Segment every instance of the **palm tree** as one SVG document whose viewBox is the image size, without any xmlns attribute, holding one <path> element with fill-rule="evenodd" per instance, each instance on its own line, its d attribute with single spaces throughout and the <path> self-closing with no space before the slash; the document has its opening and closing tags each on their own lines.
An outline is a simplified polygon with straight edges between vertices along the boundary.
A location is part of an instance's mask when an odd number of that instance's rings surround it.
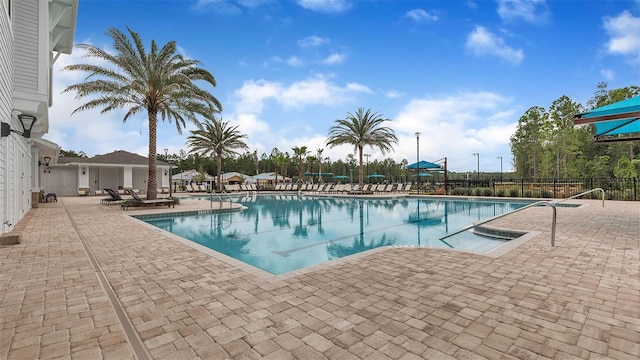
<svg viewBox="0 0 640 360">
<path fill-rule="evenodd" d="M 284 184 L 285 173 L 285 169 L 290 160 L 289 155 L 288 153 L 282 153 L 280 152 L 274 156 L 273 157 L 273 161 L 276 168 L 276 179 L 275 181 L 277 186 L 278 175 L 278 171 L 279 169 L 283 177 L 283 182 Z"/>
<path fill-rule="evenodd" d="M 217 162 L 217 176 L 216 183 L 218 192 L 222 187 L 221 179 L 222 161 L 223 156 L 227 156 L 237 154 L 236 149 L 249 149 L 243 139 L 247 137 L 247 134 L 242 134 L 237 130 L 238 126 L 231 127 L 228 123 L 214 118 L 215 119 L 206 119 L 204 123 L 199 124 L 199 128 L 195 130 L 191 131 L 191 135 L 187 138 L 187 143 L 191 148 L 190 153 L 194 153 L 206 156 L 211 156 L 215 155 Z"/>
<path fill-rule="evenodd" d="M 347 113 L 346 119 L 341 119 L 335 120 L 336 124 L 330 128 L 326 144 L 331 147 L 347 144 L 354 145 L 354 153 L 358 152 L 359 158 L 359 185 L 361 189 L 363 185 L 363 149 L 366 145 L 379 148 L 383 155 L 388 151 L 393 150 L 392 144 L 397 144 L 398 140 L 394 133 L 393 129 L 383 126 L 383 123 L 391 120 L 383 118 L 378 112 L 373 112 L 369 109 L 358 108 L 355 114 Z"/>
<path fill-rule="evenodd" d="M 321 148 L 316 150 L 317 151 L 318 165 L 318 169 L 319 183 L 321 183 L 323 182 L 322 177 L 322 170 L 321 172 L 322 164 L 322 154 L 324 150 L 324 149 Z"/>
<path fill-rule="evenodd" d="M 307 154 L 309 153 L 306 146 L 298 147 L 297 146 L 292 148 L 293 151 L 298 160 L 298 181 L 301 181 L 303 177 L 303 161 Z"/>
<path fill-rule="evenodd" d="M 152 39 L 150 52 L 146 51 L 139 34 L 126 27 L 131 39 L 123 32 L 114 28 L 109 28 L 106 34 L 113 39 L 114 54 L 88 44 L 76 45 L 86 51 L 85 57 L 99 59 L 104 65 L 82 64 L 68 65 L 64 70 L 88 72 L 84 82 L 68 86 L 63 92 L 75 91 L 77 100 L 92 95 L 97 96 L 76 109 L 72 113 L 95 108 L 102 108 L 101 113 L 123 108 L 128 109 L 122 122 L 146 111 L 148 118 L 149 133 L 147 199 L 157 198 L 157 133 L 158 117 L 169 122 L 174 119 L 179 134 L 187 121 L 198 123 L 197 115 L 207 117 L 222 110 L 222 106 L 214 96 L 196 85 L 193 81 L 202 80 L 215 87 L 216 81 L 212 74 L 200 67 L 200 61 L 189 59 L 177 53 L 176 41 L 170 41 L 161 48 Z"/>
</svg>

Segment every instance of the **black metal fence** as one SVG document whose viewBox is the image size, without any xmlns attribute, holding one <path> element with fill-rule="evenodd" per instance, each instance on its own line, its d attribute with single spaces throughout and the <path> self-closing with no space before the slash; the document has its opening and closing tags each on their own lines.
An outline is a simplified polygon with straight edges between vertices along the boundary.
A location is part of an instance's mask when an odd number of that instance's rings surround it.
<svg viewBox="0 0 640 360">
<path fill-rule="evenodd" d="M 515 197 L 548 198 L 566 198 L 597 188 L 602 188 L 605 192 L 605 198 L 609 200 L 640 201 L 640 178 L 585 178 L 583 179 L 520 179 L 501 182 L 490 180 L 452 180 L 448 181 L 447 193 L 451 195 L 482 196 Z M 592 192 L 583 198 L 601 198 L 601 192 Z M 435 188 L 444 187 L 443 183 L 435 184 Z"/>
</svg>

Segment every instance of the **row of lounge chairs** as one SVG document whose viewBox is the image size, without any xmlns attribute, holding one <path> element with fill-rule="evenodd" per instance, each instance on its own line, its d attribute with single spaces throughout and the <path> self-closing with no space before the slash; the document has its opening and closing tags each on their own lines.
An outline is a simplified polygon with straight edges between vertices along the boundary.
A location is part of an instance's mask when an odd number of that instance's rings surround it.
<svg viewBox="0 0 640 360">
<path fill-rule="evenodd" d="M 207 187 L 207 185 L 199 184 L 188 184 L 184 186 L 188 192 L 208 192 L 209 190 Z"/>
<path fill-rule="evenodd" d="M 276 191 L 294 191 L 318 193 L 375 193 L 408 193 L 411 188 L 412 184 L 364 184 L 361 190 L 358 184 L 352 186 L 351 184 L 303 184 L 299 186 L 299 184 L 277 184 L 274 189 Z"/>
<path fill-rule="evenodd" d="M 110 197 L 101 199 L 101 204 L 109 205 L 113 203 L 121 203 L 122 210 L 126 210 L 130 207 L 133 207 L 157 205 L 165 205 L 169 207 L 174 207 L 175 203 L 173 199 L 156 199 L 152 200 L 142 199 L 134 190 L 130 189 L 125 189 L 124 192 L 130 196 L 130 199 L 126 199 L 121 196 L 119 192 L 109 188 L 105 188 L 104 191 Z"/>
<path fill-rule="evenodd" d="M 224 187 L 226 192 L 241 192 L 256 191 L 258 190 L 256 184 L 225 184 Z"/>
</svg>

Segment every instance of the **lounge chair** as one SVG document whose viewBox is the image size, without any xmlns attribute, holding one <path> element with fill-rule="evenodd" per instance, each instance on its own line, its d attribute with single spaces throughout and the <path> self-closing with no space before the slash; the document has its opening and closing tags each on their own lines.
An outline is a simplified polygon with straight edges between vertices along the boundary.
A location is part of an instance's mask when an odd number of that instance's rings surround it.
<svg viewBox="0 0 640 360">
<path fill-rule="evenodd" d="M 110 205 L 111 203 L 124 201 L 124 199 L 120 196 L 119 192 L 117 192 L 114 190 L 110 188 L 105 188 L 104 190 L 109 196 L 109 198 L 104 198 L 100 200 L 101 204 L 103 204 Z"/>
<path fill-rule="evenodd" d="M 57 196 L 55 193 L 51 193 L 43 192 L 42 197 L 42 201 L 47 203 L 50 202 L 57 202 Z"/>
<path fill-rule="evenodd" d="M 123 210 L 127 210 L 129 207 L 146 206 L 166 205 L 168 207 L 175 207 L 175 203 L 173 199 L 159 199 L 149 200 L 140 198 L 138 194 L 134 191 L 127 189 L 126 192 L 134 199 L 123 202 L 121 206 Z"/>
</svg>

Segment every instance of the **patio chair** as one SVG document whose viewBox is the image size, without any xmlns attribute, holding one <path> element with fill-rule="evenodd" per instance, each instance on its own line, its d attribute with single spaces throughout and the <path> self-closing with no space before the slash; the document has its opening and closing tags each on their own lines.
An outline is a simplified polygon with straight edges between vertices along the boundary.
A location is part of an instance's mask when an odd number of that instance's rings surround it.
<svg viewBox="0 0 640 360">
<path fill-rule="evenodd" d="M 124 200 L 120 195 L 119 193 L 114 190 L 110 188 L 105 188 L 104 190 L 109 196 L 109 198 L 105 198 L 101 199 L 100 203 L 103 204 L 110 205 L 111 203 L 118 202 L 123 202 Z"/>
<path fill-rule="evenodd" d="M 132 200 L 125 201 L 121 206 L 123 210 L 128 210 L 129 207 L 148 206 L 165 205 L 168 207 L 175 207 L 175 202 L 171 199 L 155 199 L 151 200 L 143 199 L 134 191 L 129 189 L 124 190 L 132 196 Z"/>
<path fill-rule="evenodd" d="M 50 202 L 57 202 L 57 196 L 55 193 L 51 193 L 43 192 L 42 197 L 42 201 L 47 203 Z"/>
</svg>

